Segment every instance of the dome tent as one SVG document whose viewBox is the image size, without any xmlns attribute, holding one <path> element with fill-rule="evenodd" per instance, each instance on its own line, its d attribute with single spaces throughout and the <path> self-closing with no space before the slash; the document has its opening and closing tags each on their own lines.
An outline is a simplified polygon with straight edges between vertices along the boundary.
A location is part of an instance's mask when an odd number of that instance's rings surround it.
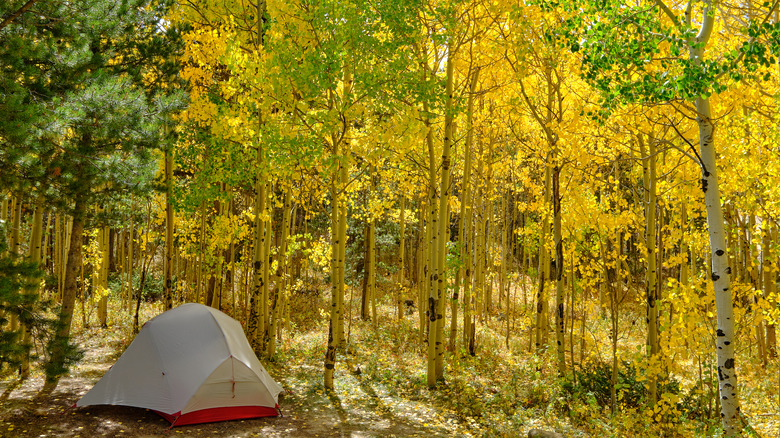
<svg viewBox="0 0 780 438">
<path fill-rule="evenodd" d="M 215 309 L 200 304 L 188 303 L 168 311 L 146 322 L 129 347 L 94 387 L 75 404 L 79 407 L 100 404 L 131 406 L 153 410 L 171 422 L 171 426 L 278 415 L 278 395 L 284 390 L 268 374 L 253 352 L 238 321 Z"/>
</svg>

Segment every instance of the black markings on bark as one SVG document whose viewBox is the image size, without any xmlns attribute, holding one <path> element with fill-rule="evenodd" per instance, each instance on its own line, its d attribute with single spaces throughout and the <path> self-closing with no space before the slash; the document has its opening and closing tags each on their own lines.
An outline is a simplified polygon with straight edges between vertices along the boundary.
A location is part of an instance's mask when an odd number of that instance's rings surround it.
<svg viewBox="0 0 780 438">
<path fill-rule="evenodd" d="M 717 281 L 720 277 L 716 274 L 713 272 L 711 275 L 712 281 Z"/>
<path fill-rule="evenodd" d="M 725 271 L 727 274 L 731 274 L 731 267 L 726 267 Z"/>
<path fill-rule="evenodd" d="M 725 252 L 721 249 L 720 249 L 716 251 L 716 255 L 718 256 L 722 256 Z"/>
<path fill-rule="evenodd" d="M 723 381 L 724 379 L 722 372 L 721 367 L 718 367 L 718 369 L 719 381 Z"/>
<path fill-rule="evenodd" d="M 717 335 L 718 337 L 725 336 L 725 334 L 722 329 L 717 329 Z"/>
<path fill-rule="evenodd" d="M 724 341 L 724 345 L 730 345 L 731 342 L 729 341 Z"/>
<path fill-rule="evenodd" d="M 724 366 L 726 369 L 730 369 L 734 368 L 734 359 L 732 358 L 730 358 L 725 361 Z"/>
<path fill-rule="evenodd" d="M 707 179 L 703 178 L 701 180 L 702 190 L 705 194 L 707 192 L 708 188 L 708 183 Z"/>
<path fill-rule="evenodd" d="M 435 301 L 433 297 L 429 297 L 429 308 L 428 312 L 430 321 L 434 323 L 437 318 Z"/>
</svg>

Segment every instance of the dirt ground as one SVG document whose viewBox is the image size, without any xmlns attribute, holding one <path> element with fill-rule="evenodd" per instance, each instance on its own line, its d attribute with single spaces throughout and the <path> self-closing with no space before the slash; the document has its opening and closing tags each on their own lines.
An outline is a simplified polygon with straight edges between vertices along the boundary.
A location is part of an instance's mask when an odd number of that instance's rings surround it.
<svg viewBox="0 0 780 438">
<path fill-rule="evenodd" d="M 363 391 L 360 383 L 339 388 L 333 393 L 318 390 L 314 382 L 301 381 L 292 371 L 283 370 L 279 367 L 268 367 L 269 373 L 288 391 L 278 401 L 284 416 L 185 426 L 170 429 L 168 422 L 153 412 L 144 409 L 118 406 L 99 406 L 75 409 L 71 406 L 94 385 L 120 354 L 124 340 L 112 337 L 112 331 L 92 329 L 78 338 L 85 353 L 83 360 L 59 384 L 55 390 L 48 394 L 42 393 L 43 379 L 39 372 L 21 383 L 14 375 L 0 381 L 0 437 L 66 437 L 70 438 L 111 437 L 145 438 L 160 437 L 364 437 L 463 436 L 467 434 L 435 421 L 425 412 L 426 406 L 410 406 L 406 414 L 398 406 L 390 406 L 380 393 L 373 390 Z"/>
</svg>

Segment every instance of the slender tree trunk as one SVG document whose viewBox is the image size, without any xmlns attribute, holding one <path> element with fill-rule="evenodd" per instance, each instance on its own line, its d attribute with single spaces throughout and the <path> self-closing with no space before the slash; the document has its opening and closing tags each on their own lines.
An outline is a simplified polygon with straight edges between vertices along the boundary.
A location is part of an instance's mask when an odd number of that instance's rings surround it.
<svg viewBox="0 0 780 438">
<path fill-rule="evenodd" d="M 467 128 L 464 150 L 465 161 L 463 173 L 461 204 L 458 232 L 458 244 L 460 245 L 461 265 L 456 273 L 451 320 L 449 347 L 452 352 L 455 348 L 455 339 L 457 335 L 457 303 L 459 299 L 461 280 L 463 280 L 463 296 L 462 305 L 464 313 L 464 320 L 463 325 L 464 329 L 464 347 L 469 344 L 467 325 L 469 325 L 470 311 L 468 311 L 470 295 L 470 285 L 467 278 L 471 276 L 465 273 L 470 270 L 468 258 L 470 247 L 467 243 L 469 234 L 466 232 L 471 200 L 471 178 L 472 156 L 471 150 L 473 143 L 473 124 L 474 98 L 479 78 L 480 69 L 476 68 L 471 76 L 470 89 L 467 101 Z"/>
<path fill-rule="evenodd" d="M 432 121 L 428 119 L 426 123 L 428 129 L 426 141 L 428 147 L 429 169 L 428 181 L 429 185 L 429 209 L 430 217 L 427 230 L 428 242 L 428 264 L 427 281 L 428 285 L 427 302 L 428 331 L 427 346 L 427 385 L 431 388 L 436 387 L 436 325 L 438 321 L 436 316 L 438 307 L 438 254 L 439 248 L 438 241 L 439 233 L 438 220 L 439 216 L 438 212 L 439 204 L 437 197 L 436 178 L 437 161 L 435 155 Z M 430 114 L 427 103 L 424 103 L 424 113 Z"/>
<path fill-rule="evenodd" d="M 172 280 L 172 273 L 173 269 L 172 262 L 174 242 L 173 240 L 174 232 L 174 221 L 172 192 L 173 186 L 173 157 L 172 150 L 166 149 L 164 158 L 165 162 L 166 196 L 166 238 L 165 261 L 164 305 L 165 310 L 172 309 L 173 305 Z"/>
<path fill-rule="evenodd" d="M 542 224 L 539 241 L 539 265 L 538 270 L 539 282 L 536 300 L 537 304 L 536 315 L 536 349 L 538 353 L 546 343 L 547 331 L 547 309 L 548 305 L 547 301 L 546 286 L 549 276 L 550 266 L 546 243 L 547 238 L 550 226 L 548 218 L 543 213 L 541 216 Z M 551 188 L 551 173 L 549 167 L 545 165 L 544 205 L 549 205 Z"/>
<path fill-rule="evenodd" d="M 646 225 L 645 236 L 647 269 L 646 274 L 646 293 L 647 337 L 647 352 L 649 365 L 648 378 L 648 402 L 650 406 L 654 406 L 658 400 L 657 387 L 657 380 L 659 372 L 658 341 L 657 274 L 656 270 L 657 254 L 656 244 L 657 240 L 656 229 L 656 151 L 654 139 L 648 136 L 649 152 L 643 137 L 640 133 L 637 137 L 641 152 L 643 163 L 644 184 L 645 193 L 644 197 Z"/>
<path fill-rule="evenodd" d="M 400 229 L 399 233 L 400 237 L 398 263 L 398 271 L 396 291 L 397 320 L 403 319 L 404 292 L 404 286 L 405 266 L 404 262 L 405 258 L 405 224 L 406 202 L 406 196 L 402 194 L 401 196 L 399 209 L 400 219 Z"/>
<path fill-rule="evenodd" d="M 700 152 L 703 173 L 702 182 L 702 189 L 704 193 L 708 224 L 712 265 L 711 277 L 714 284 L 715 298 L 717 313 L 716 347 L 721 407 L 721 419 L 725 437 L 738 436 L 743 429 L 739 416 L 739 403 L 735 359 L 735 330 L 729 268 L 723 216 L 717 175 L 716 158 L 714 147 L 714 127 L 709 99 L 700 97 L 695 100 L 699 130 Z M 713 28 L 715 14 L 711 0 L 705 0 L 701 28 L 691 49 L 690 57 L 696 64 L 700 63 Z"/>
<path fill-rule="evenodd" d="M 429 252 L 430 232 L 430 225 L 426 220 L 428 213 L 429 206 L 425 203 L 425 199 L 420 199 L 419 222 L 420 224 L 418 242 L 419 240 L 418 251 L 418 303 L 419 333 L 418 340 L 422 348 L 425 348 L 426 339 L 425 335 L 427 327 L 427 323 L 426 319 L 427 313 L 426 301 L 428 289 Z"/>
<path fill-rule="evenodd" d="M 763 284 L 764 298 L 767 299 L 775 294 L 776 287 L 776 283 L 774 278 L 775 274 L 772 265 L 772 255 L 770 255 L 770 249 L 772 240 L 771 235 L 772 233 L 768 218 L 764 218 L 762 225 L 762 264 Z M 775 324 L 771 322 L 767 321 L 766 327 L 767 339 L 767 351 L 770 358 L 777 357 L 777 346 Z"/>
<path fill-rule="evenodd" d="M 98 321 L 100 326 L 104 328 L 108 326 L 108 296 L 109 292 L 108 288 L 109 254 L 109 237 L 110 231 L 108 227 L 104 226 L 99 230 L 98 237 L 98 246 L 100 251 L 101 257 L 99 272 L 97 272 L 98 281 L 94 290 L 99 295 L 100 299 L 98 305 Z"/>
<path fill-rule="evenodd" d="M 127 271 L 126 279 L 128 310 L 132 308 L 133 286 L 134 264 L 134 223 L 131 215 L 128 236 L 128 248 Z"/>
<path fill-rule="evenodd" d="M 325 356 L 324 385 L 326 389 L 334 389 L 333 382 L 337 349 L 343 347 L 346 341 L 345 336 L 343 318 L 345 283 L 345 258 L 347 218 L 347 207 L 346 190 L 349 179 L 350 156 L 351 150 L 350 143 L 349 120 L 345 120 L 344 125 L 346 130 L 343 134 L 343 140 L 342 151 L 338 147 L 339 141 L 335 135 L 332 136 L 333 154 L 338 160 L 339 167 L 338 174 L 333 177 L 338 179 L 338 183 L 333 182 L 331 186 L 332 208 L 339 211 L 331 214 L 331 228 L 335 234 L 332 241 L 335 246 L 336 263 L 331 263 L 332 299 L 328 343 Z M 350 64 L 345 64 L 343 71 L 343 92 L 342 101 L 346 103 L 351 101 L 353 78 Z"/>
<path fill-rule="evenodd" d="M 267 187 L 264 174 L 259 168 L 256 175 L 255 188 L 254 211 L 255 215 L 254 222 L 253 251 L 252 278 L 252 290 L 250 294 L 249 311 L 247 326 L 247 336 L 256 354 L 262 352 L 262 344 L 266 321 L 263 311 L 263 291 L 265 287 L 264 266 L 266 262 L 265 245 L 266 234 L 265 230 L 267 221 L 263 218 L 266 212 Z M 263 164 L 263 146 L 258 144 L 257 156 L 258 168 Z"/>
<path fill-rule="evenodd" d="M 553 205 L 554 239 L 556 258 L 556 333 L 558 372 L 561 377 L 565 376 L 566 372 L 565 349 L 564 334 L 565 336 L 565 320 L 564 303 L 565 303 L 563 278 L 564 266 L 563 248 L 561 224 L 561 209 L 560 178 L 560 165 L 556 162 L 552 173 Z"/>
<path fill-rule="evenodd" d="M 618 383 L 618 356 L 617 351 L 619 320 L 619 307 L 622 300 L 622 283 L 620 262 L 622 255 L 622 232 L 618 232 L 616 240 L 617 242 L 617 254 L 615 262 L 615 280 L 614 284 L 607 279 L 610 299 L 610 310 L 611 330 L 610 335 L 611 339 L 612 357 L 611 381 L 610 388 L 611 411 L 614 415 L 617 409 L 617 394 L 616 390 Z"/>
<path fill-rule="evenodd" d="M 34 213 L 29 246 L 30 261 L 39 265 L 41 264 L 42 247 L 43 221 L 43 205 L 40 201 L 36 203 L 36 208 Z M 22 359 L 20 370 L 20 376 L 24 379 L 28 377 L 30 368 L 29 357 L 29 351 Z M 27 346 L 31 344 L 30 326 L 22 325 L 22 344 Z"/>
<path fill-rule="evenodd" d="M 70 235 L 70 243 L 65 274 L 65 278 L 60 316 L 61 325 L 56 335 L 57 341 L 51 355 L 51 364 L 58 374 L 65 371 L 66 355 L 66 346 L 69 340 L 71 325 L 78 289 L 77 280 L 82 262 L 82 246 L 85 211 L 86 205 L 81 197 L 77 197 L 75 201 L 73 223 Z M 57 385 L 58 377 L 47 376 L 47 383 L 53 389 Z"/>
<path fill-rule="evenodd" d="M 329 323 L 328 342 L 325 358 L 324 385 L 327 388 L 333 388 L 333 377 L 335 366 L 337 342 L 334 335 L 334 331 L 338 324 L 338 300 L 337 296 L 338 292 L 338 279 L 339 271 L 338 267 L 339 237 L 339 196 L 335 175 L 331 184 L 331 259 L 330 267 L 331 275 L 331 303 Z"/>
<path fill-rule="evenodd" d="M 485 195 L 482 200 L 485 204 L 485 213 L 483 233 L 484 237 L 483 248 L 484 257 L 480 260 L 484 260 L 483 278 L 490 279 L 482 290 L 484 295 L 483 319 L 487 322 L 493 311 L 493 289 L 492 285 L 494 276 L 492 275 L 493 269 L 493 253 L 494 241 L 493 236 L 495 227 L 494 224 L 494 210 L 493 206 L 494 192 L 493 174 L 494 148 L 494 138 L 491 136 L 488 142 L 487 169 Z"/>
<path fill-rule="evenodd" d="M 281 313 L 282 308 L 280 304 L 283 300 L 282 298 L 285 293 L 286 285 L 285 272 L 287 260 L 287 245 L 290 228 L 290 190 L 286 188 L 285 189 L 281 229 L 281 238 L 278 246 L 279 250 L 277 269 L 277 275 L 278 279 L 275 285 L 272 299 L 271 314 L 271 322 L 269 332 L 267 336 L 267 356 L 269 360 L 275 360 L 275 354 L 277 331 L 280 325 Z"/>
<path fill-rule="evenodd" d="M 454 131 L 453 96 L 455 46 L 451 39 L 449 46 L 449 54 L 446 65 L 446 95 L 444 129 L 440 181 L 439 214 L 438 221 L 437 280 L 436 326 L 435 342 L 436 352 L 435 365 L 436 381 L 443 380 L 444 376 L 444 330 L 445 322 L 444 317 L 445 309 L 444 305 L 447 294 L 448 285 L 446 267 L 446 258 L 448 251 L 446 244 L 449 240 L 449 230 L 450 216 L 449 211 L 451 155 L 452 139 Z"/>
</svg>

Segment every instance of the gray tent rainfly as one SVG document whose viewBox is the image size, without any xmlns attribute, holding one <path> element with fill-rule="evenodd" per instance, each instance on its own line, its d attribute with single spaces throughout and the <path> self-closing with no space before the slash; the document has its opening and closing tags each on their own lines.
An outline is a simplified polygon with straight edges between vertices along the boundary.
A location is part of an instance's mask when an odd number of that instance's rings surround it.
<svg viewBox="0 0 780 438">
<path fill-rule="evenodd" d="M 75 404 L 79 407 L 93 405 L 122 405 L 151 409 L 171 422 L 172 426 L 279 415 L 278 396 L 283 390 L 268 374 L 253 352 L 238 321 L 215 309 L 200 304 L 188 303 L 168 311 L 148 321 L 124 353 L 93 388 Z"/>
</svg>

